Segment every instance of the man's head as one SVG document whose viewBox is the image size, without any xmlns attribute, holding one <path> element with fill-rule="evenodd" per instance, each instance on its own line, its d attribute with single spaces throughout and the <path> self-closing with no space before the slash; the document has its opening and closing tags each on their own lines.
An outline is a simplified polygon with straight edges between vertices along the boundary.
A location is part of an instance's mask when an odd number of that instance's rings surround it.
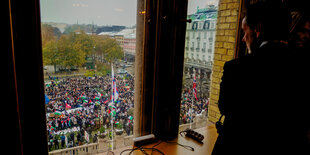
<svg viewBox="0 0 310 155">
<path fill-rule="evenodd" d="M 256 33 L 256 31 L 252 26 L 252 28 L 248 25 L 247 21 L 247 17 L 244 17 L 242 21 L 242 29 L 244 34 L 242 40 L 244 43 L 245 41 L 248 51 L 249 54 L 253 53 L 257 47 L 254 46 L 257 46 L 259 33 Z"/>
<path fill-rule="evenodd" d="M 296 31 L 297 38 L 296 36 L 295 41 L 296 47 L 302 48 L 307 47 L 309 47 L 310 41 L 310 18 L 308 17 L 306 17 L 306 18 L 298 28 L 297 33 Z"/>
<path fill-rule="evenodd" d="M 289 25 L 290 21 L 289 18 L 288 10 L 286 4 L 281 0 L 256 0 L 255 2 L 248 4 L 246 13 L 246 17 L 244 20 L 249 28 L 253 31 L 254 35 L 258 40 L 263 41 L 272 41 L 277 40 L 279 41 L 288 39 Z"/>
</svg>

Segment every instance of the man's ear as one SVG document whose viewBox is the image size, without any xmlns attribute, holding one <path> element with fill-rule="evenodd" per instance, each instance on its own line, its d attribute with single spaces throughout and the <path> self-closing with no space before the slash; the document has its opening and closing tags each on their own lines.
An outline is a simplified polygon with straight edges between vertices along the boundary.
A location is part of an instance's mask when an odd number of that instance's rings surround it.
<svg viewBox="0 0 310 155">
<path fill-rule="evenodd" d="M 254 32 L 256 33 L 256 37 L 259 38 L 261 31 L 261 23 L 258 23 L 255 27 Z"/>
</svg>

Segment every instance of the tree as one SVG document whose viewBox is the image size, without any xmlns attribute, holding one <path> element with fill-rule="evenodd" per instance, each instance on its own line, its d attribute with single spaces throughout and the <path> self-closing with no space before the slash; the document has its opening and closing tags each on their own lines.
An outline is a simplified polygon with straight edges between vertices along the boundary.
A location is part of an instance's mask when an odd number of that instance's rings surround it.
<svg viewBox="0 0 310 155">
<path fill-rule="evenodd" d="M 121 48 L 116 40 L 111 38 L 107 36 L 92 36 L 93 43 L 94 47 L 93 49 L 94 53 L 98 57 L 105 60 L 105 62 L 111 63 L 118 59 L 122 59 L 123 57 L 123 53 L 122 48 Z"/>
<path fill-rule="evenodd" d="M 58 52 L 57 43 L 57 39 L 60 37 L 61 33 L 59 29 L 50 25 L 46 24 L 41 24 L 41 32 L 42 40 L 43 58 L 43 64 L 46 65 L 52 65 L 54 66 L 54 70 L 56 73 L 56 65 L 60 64 L 59 54 Z"/>
<path fill-rule="evenodd" d="M 109 73 L 111 73 L 111 66 L 107 64 L 102 63 L 98 62 L 100 63 L 96 63 L 96 67 L 97 65 L 96 69 L 97 73 L 96 74 L 100 76 L 104 76 Z"/>
<path fill-rule="evenodd" d="M 79 31 L 73 32 L 67 35 L 61 35 L 58 40 L 58 37 L 54 35 L 56 30 L 50 26 L 44 25 L 44 34 L 42 31 L 42 41 L 44 41 L 43 46 L 43 57 L 44 65 L 54 65 L 55 70 L 56 72 L 56 65 L 60 65 L 63 69 L 69 69 L 73 67 L 80 67 L 85 64 L 87 58 L 98 56 L 105 60 L 108 64 L 103 64 L 104 67 L 101 67 L 100 71 L 104 74 L 110 71 L 106 65 L 107 65 L 117 60 L 123 58 L 123 52 L 121 48 L 115 39 L 112 39 L 106 36 L 102 36 L 88 35 L 83 31 Z"/>
<path fill-rule="evenodd" d="M 104 58 L 107 62 L 111 63 L 118 59 L 123 59 L 123 52 L 121 48 L 115 39 L 114 39 L 109 38 L 105 40 L 101 43 L 103 44 L 102 46 L 102 50 L 104 54 Z"/>
<path fill-rule="evenodd" d="M 85 53 L 83 50 L 83 44 L 76 42 L 72 42 L 72 35 L 66 36 L 67 35 L 62 35 L 58 42 L 58 50 L 60 58 L 60 64 L 66 69 L 70 68 L 68 67 L 74 67 L 72 66 L 78 67 L 82 66 L 85 62 Z"/>
<path fill-rule="evenodd" d="M 68 25 L 65 29 L 63 33 L 69 35 L 67 34 L 73 33 L 77 31 L 80 31 L 81 29 L 80 25 L 76 24 L 72 24 L 74 25 Z"/>
<path fill-rule="evenodd" d="M 52 65 L 54 66 L 54 70 L 56 73 L 56 65 L 60 64 L 61 60 L 60 61 L 60 56 L 58 50 L 56 41 L 52 40 L 53 41 L 50 41 L 43 46 L 43 64 L 46 65 Z"/>
<path fill-rule="evenodd" d="M 74 44 L 78 44 L 82 47 L 80 47 L 83 52 L 88 56 L 92 55 L 93 50 L 94 46 L 94 42 L 92 38 L 83 31 L 78 31 L 80 32 L 71 33 L 69 34 L 69 38 L 70 42 L 72 42 Z"/>
<path fill-rule="evenodd" d="M 55 27 L 53 27 L 50 25 L 45 24 L 41 24 L 41 28 L 42 44 L 43 48 L 47 43 L 51 41 L 55 41 L 60 37 L 61 33 L 59 29 Z"/>
<path fill-rule="evenodd" d="M 82 31 L 89 33 L 92 33 L 93 30 L 94 32 L 97 26 L 96 25 L 88 24 L 87 25 L 83 24 L 72 24 L 74 25 L 69 25 L 65 28 L 64 33 L 64 34 L 68 34 Z"/>
</svg>

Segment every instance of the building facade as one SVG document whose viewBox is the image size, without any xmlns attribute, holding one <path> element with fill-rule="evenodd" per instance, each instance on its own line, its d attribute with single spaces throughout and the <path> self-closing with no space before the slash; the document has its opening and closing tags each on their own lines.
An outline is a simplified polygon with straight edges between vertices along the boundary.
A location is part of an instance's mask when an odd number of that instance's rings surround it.
<svg viewBox="0 0 310 155">
<path fill-rule="evenodd" d="M 187 27 L 185 45 L 185 70 L 193 68 L 197 71 L 202 70 L 207 71 L 211 71 L 213 62 L 214 54 L 214 47 L 215 35 L 216 27 L 217 9 L 214 5 L 210 5 L 203 9 L 197 9 L 197 13 L 188 16 L 188 18 L 192 19 L 192 23 L 187 23 Z"/>
<path fill-rule="evenodd" d="M 134 28 L 130 28 L 132 29 L 125 29 L 119 32 L 103 32 L 98 35 L 107 35 L 116 40 L 122 49 L 124 53 L 124 57 L 126 61 L 128 61 L 132 62 L 135 60 L 136 46 L 136 29 Z"/>
<path fill-rule="evenodd" d="M 192 22 L 187 24 L 186 36 L 185 43 L 184 68 L 184 74 L 186 78 L 191 79 L 194 72 L 195 72 L 199 82 L 200 82 L 206 87 L 197 91 L 202 91 L 202 95 L 208 98 L 209 94 L 209 85 L 212 68 L 213 64 L 214 56 L 214 45 L 216 33 L 217 11 L 217 7 L 213 5 L 209 5 L 202 9 L 197 8 L 197 11 L 193 14 L 188 15 L 188 18 L 192 20 Z"/>
<path fill-rule="evenodd" d="M 123 48 L 124 54 L 126 61 L 134 62 L 135 58 L 136 48 L 136 36 L 135 31 L 132 33 L 124 36 Z"/>
</svg>

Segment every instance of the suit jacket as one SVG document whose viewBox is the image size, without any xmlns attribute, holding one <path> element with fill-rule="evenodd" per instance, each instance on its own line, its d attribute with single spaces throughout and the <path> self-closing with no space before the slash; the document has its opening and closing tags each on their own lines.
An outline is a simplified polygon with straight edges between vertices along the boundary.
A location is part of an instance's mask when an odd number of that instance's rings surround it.
<svg viewBox="0 0 310 155">
<path fill-rule="evenodd" d="M 303 115 L 299 114 L 301 106 L 294 102 L 299 91 L 294 84 L 296 81 L 294 70 L 296 67 L 292 61 L 293 57 L 291 51 L 285 44 L 274 42 L 265 42 L 255 53 L 226 62 L 224 66 L 224 70 L 220 87 L 220 92 L 218 104 L 221 113 L 225 115 L 223 134 L 219 138 L 213 154 L 277 154 L 293 152 L 299 154 L 296 152 L 302 149 L 298 143 L 302 141 L 301 124 L 297 124 Z"/>
</svg>

